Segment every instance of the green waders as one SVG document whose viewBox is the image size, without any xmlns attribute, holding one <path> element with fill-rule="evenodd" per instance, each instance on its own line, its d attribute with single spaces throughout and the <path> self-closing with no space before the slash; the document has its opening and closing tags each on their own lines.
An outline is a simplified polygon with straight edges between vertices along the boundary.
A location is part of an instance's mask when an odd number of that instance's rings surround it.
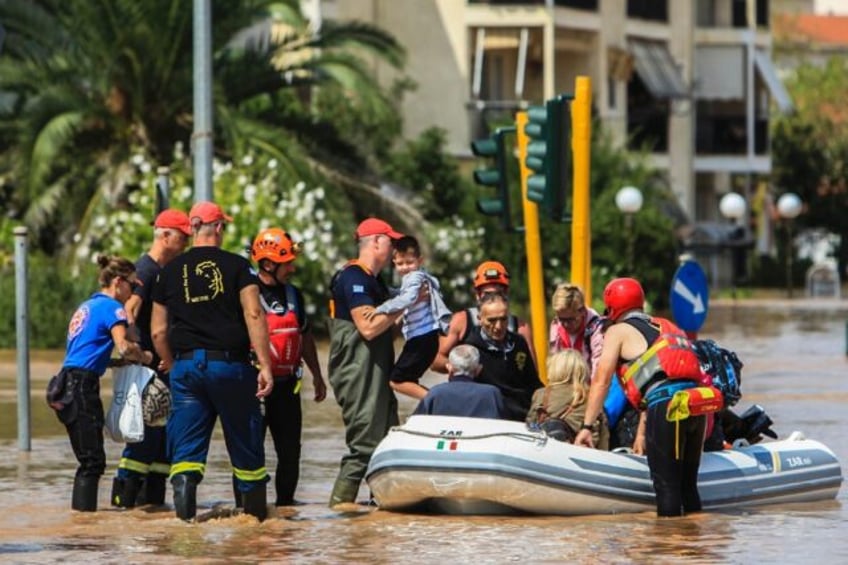
<svg viewBox="0 0 848 565">
<path fill-rule="evenodd" d="M 390 387 L 388 378 L 394 362 L 394 353 L 392 331 L 387 331 L 370 341 L 365 341 L 352 322 L 338 319 L 330 319 L 329 324 L 331 340 L 328 364 L 329 380 L 341 409 L 346 432 L 346 443 L 350 452 L 342 457 L 340 469 L 330 500 L 330 507 L 340 503 L 354 502 L 371 457 L 377 445 L 386 435 L 389 429 L 399 423 L 396 398 Z"/>
</svg>

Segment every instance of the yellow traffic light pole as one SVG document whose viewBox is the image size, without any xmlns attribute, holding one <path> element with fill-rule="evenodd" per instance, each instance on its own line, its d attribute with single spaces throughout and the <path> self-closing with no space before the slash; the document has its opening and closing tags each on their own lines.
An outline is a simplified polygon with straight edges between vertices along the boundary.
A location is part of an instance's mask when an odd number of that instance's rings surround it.
<svg viewBox="0 0 848 565">
<path fill-rule="evenodd" d="M 573 189 L 572 202 L 572 234 L 571 281 L 583 288 L 587 304 L 591 304 L 592 299 L 591 276 L 591 242 L 589 181 L 591 132 L 591 81 L 589 77 L 579 76 L 576 80 L 575 97 L 571 104 L 572 120 Z"/>
<path fill-rule="evenodd" d="M 547 384 L 546 368 L 545 363 L 547 356 L 547 324 L 545 306 L 546 302 L 544 289 L 538 206 L 527 198 L 527 182 L 530 175 L 530 170 L 526 165 L 526 159 L 529 140 L 524 128 L 528 122 L 527 112 L 518 112 L 516 116 L 517 134 L 523 214 L 525 230 L 525 243 L 527 255 L 531 324 L 533 343 L 538 363 L 539 377 L 543 383 Z"/>
</svg>

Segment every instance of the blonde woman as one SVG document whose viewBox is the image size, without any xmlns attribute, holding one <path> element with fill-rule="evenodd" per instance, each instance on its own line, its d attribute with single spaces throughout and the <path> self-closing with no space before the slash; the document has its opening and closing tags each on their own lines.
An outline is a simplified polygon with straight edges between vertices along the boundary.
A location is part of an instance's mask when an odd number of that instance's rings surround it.
<svg viewBox="0 0 848 565">
<path fill-rule="evenodd" d="M 553 437 L 571 443 L 582 426 L 588 399 L 589 383 L 589 366 L 579 351 L 575 349 L 568 349 L 549 356 L 547 362 L 548 385 L 535 391 L 527 417 L 528 424 L 538 424 Z M 597 441 L 596 445 L 601 449 L 607 449 L 609 436 L 606 424 L 602 415 L 591 427 L 593 439 Z"/>
<path fill-rule="evenodd" d="M 590 381 L 596 370 L 597 361 L 600 357 L 603 340 L 603 334 L 602 319 L 595 310 L 586 306 L 584 293 L 580 286 L 569 283 L 561 283 L 556 287 L 551 300 L 555 316 L 551 322 L 549 334 L 549 354 L 571 349 L 578 351 L 589 366 L 590 372 Z"/>
</svg>

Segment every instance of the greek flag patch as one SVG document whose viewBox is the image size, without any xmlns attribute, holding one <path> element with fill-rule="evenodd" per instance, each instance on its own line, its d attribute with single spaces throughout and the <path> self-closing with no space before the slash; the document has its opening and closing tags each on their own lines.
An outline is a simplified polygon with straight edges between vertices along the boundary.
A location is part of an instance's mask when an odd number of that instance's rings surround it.
<svg viewBox="0 0 848 565">
<path fill-rule="evenodd" d="M 352 290 L 353 293 L 364 293 L 365 291 L 364 286 L 362 285 L 353 285 Z"/>
</svg>

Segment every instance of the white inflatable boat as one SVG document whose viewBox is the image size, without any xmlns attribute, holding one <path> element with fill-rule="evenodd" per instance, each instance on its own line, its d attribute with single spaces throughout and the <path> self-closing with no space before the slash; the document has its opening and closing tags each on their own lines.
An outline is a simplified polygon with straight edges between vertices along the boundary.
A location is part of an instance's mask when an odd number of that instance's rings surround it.
<svg viewBox="0 0 848 565">
<path fill-rule="evenodd" d="M 432 416 L 412 416 L 404 425 L 393 428 L 376 449 L 365 478 L 380 509 L 455 514 L 497 514 L 526 513 L 552 515 L 584 515 L 650 511 L 655 509 L 654 494 L 645 457 L 573 446 L 550 439 L 544 433 L 529 431 L 523 423 L 497 420 Z M 710 509 L 835 499 L 843 479 L 840 464 L 832 451 L 821 443 L 803 438 L 798 431 L 787 439 L 703 454 L 699 476 L 699 489 L 705 509 Z"/>
</svg>

